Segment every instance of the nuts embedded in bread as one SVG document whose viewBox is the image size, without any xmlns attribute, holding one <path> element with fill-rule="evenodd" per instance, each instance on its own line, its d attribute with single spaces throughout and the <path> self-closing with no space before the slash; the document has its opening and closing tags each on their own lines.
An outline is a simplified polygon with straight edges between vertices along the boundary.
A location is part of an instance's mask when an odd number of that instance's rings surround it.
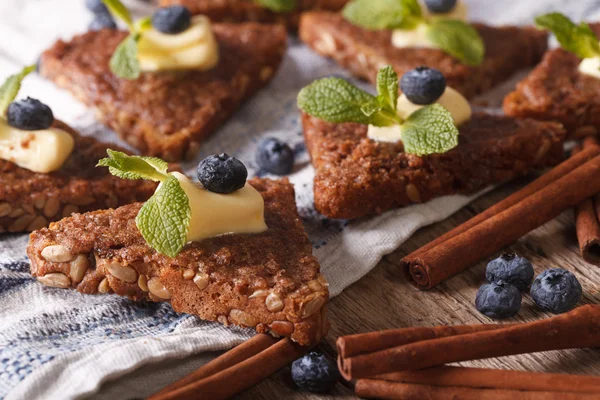
<svg viewBox="0 0 600 400">
<path fill-rule="evenodd" d="M 309 300 L 303 304 L 302 318 L 306 318 L 314 314 L 320 310 L 327 300 L 324 297 L 319 295 Z"/>
<path fill-rule="evenodd" d="M 9 203 L 5 202 L 1 203 L 0 204 L 0 217 L 3 217 L 9 215 L 12 211 L 12 207 Z"/>
<path fill-rule="evenodd" d="M 70 261 L 74 258 L 74 254 L 72 254 L 66 246 L 60 245 L 51 245 L 44 248 L 41 252 L 41 256 L 46 260 L 50 262 L 65 262 Z"/>
<path fill-rule="evenodd" d="M 112 261 L 108 260 L 106 266 L 107 270 L 116 278 L 129 283 L 133 283 L 137 281 L 138 276 L 136 270 L 128 266 L 123 265 L 118 262 L 113 260 Z"/>
<path fill-rule="evenodd" d="M 110 290 L 108 279 L 106 277 L 102 279 L 98 286 L 98 292 L 101 293 L 108 293 Z"/>
<path fill-rule="evenodd" d="M 233 322 L 239 325 L 250 327 L 255 327 L 258 322 L 255 317 L 248 313 L 238 309 L 232 309 L 229 315 Z"/>
<path fill-rule="evenodd" d="M 182 273 L 183 278 L 187 280 L 193 279 L 195 275 L 195 272 L 191 269 L 184 269 Z"/>
<path fill-rule="evenodd" d="M 90 264 L 88 258 L 83 254 L 79 254 L 75 259 L 70 262 L 69 276 L 70 276 L 72 282 L 76 284 L 80 282 L 83 278 Z"/>
<path fill-rule="evenodd" d="M 267 309 L 272 312 L 276 312 L 280 311 L 284 308 L 284 304 L 281 298 L 278 294 L 274 293 L 270 293 L 266 298 L 265 300 L 265 304 Z"/>
<path fill-rule="evenodd" d="M 157 297 L 161 299 L 167 300 L 171 298 L 171 294 L 169 290 L 164 286 L 158 277 L 154 277 L 148 281 L 148 289 L 150 293 Z"/>
<path fill-rule="evenodd" d="M 148 281 L 146 276 L 144 275 L 140 275 L 138 279 L 138 285 L 142 291 L 147 292 L 149 291 L 148 285 Z"/>
<path fill-rule="evenodd" d="M 257 290 L 250 295 L 249 298 L 249 299 L 253 298 L 262 297 L 266 297 L 269 295 L 269 291 L 264 289 L 259 289 L 261 290 Z"/>
<path fill-rule="evenodd" d="M 55 287 L 60 288 L 68 288 L 71 283 L 70 278 L 62 273 L 57 272 L 53 273 L 49 273 L 45 275 L 38 277 L 37 280 L 47 286 Z"/>
<path fill-rule="evenodd" d="M 200 290 L 204 290 L 208 285 L 209 281 L 209 277 L 208 274 L 202 273 L 197 273 L 193 279 L 193 281 L 197 286 Z"/>
</svg>

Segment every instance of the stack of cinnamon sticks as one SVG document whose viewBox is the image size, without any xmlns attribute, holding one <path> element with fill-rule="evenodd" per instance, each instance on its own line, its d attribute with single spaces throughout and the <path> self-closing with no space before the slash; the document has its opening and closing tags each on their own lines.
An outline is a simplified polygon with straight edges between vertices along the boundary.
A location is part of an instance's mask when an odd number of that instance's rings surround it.
<svg viewBox="0 0 600 400">
<path fill-rule="evenodd" d="M 554 218 L 563 211 L 572 207 L 600 192 L 600 146 L 591 142 L 584 149 L 568 159 L 522 189 L 404 258 L 401 263 L 409 280 L 421 289 L 429 289 L 472 266 L 477 262 L 517 240 L 522 236 Z"/>
<path fill-rule="evenodd" d="M 596 195 L 585 200 L 576 207 L 575 212 L 576 228 L 578 240 L 582 257 L 588 262 L 593 264 L 600 265 L 600 195 Z M 596 147 L 598 144 L 596 138 L 588 137 L 583 141 L 583 149 Z M 579 146 L 573 150 L 573 154 L 576 154 L 582 150 Z"/>
<path fill-rule="evenodd" d="M 544 320 L 527 323 L 506 325 L 498 324 L 406 328 L 341 337 L 336 341 L 339 354 L 338 363 L 341 374 L 347 380 L 357 379 L 356 392 L 358 396 L 390 399 L 545 399 L 600 399 L 600 377 L 595 377 L 465 368 L 439 368 L 449 363 L 486 358 L 562 349 L 595 347 L 600 345 L 600 305 L 587 305 L 565 314 Z"/>
<path fill-rule="evenodd" d="M 259 383 L 307 352 L 310 348 L 300 346 L 287 338 L 279 340 L 267 334 L 257 334 L 256 336 L 218 357 L 187 376 L 163 389 L 159 392 L 148 398 L 148 400 L 197 400 L 201 399 L 214 400 L 227 399 Z"/>
</svg>

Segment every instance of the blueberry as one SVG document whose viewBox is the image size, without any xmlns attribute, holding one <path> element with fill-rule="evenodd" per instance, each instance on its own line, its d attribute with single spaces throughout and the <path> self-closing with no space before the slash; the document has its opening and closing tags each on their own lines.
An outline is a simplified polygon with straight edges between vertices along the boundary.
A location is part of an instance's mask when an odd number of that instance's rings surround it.
<svg viewBox="0 0 600 400">
<path fill-rule="evenodd" d="M 231 157 L 224 153 L 217 155 L 212 155 L 207 157 L 200 162 L 197 169 L 197 175 L 199 180 L 206 189 L 212 192 L 227 194 L 235 191 L 244 187 L 248 175 L 247 170 L 243 163 L 234 157 Z"/>
<path fill-rule="evenodd" d="M 512 284 L 522 291 L 526 290 L 533 280 L 534 274 L 534 270 L 530 261 L 513 253 L 503 253 L 500 257 L 488 263 L 486 270 L 486 279 L 490 282 L 496 282 L 501 281 Z"/>
<path fill-rule="evenodd" d="M 54 117 L 52 111 L 49 107 L 38 100 L 27 97 L 27 99 L 13 102 L 8 106 L 7 115 L 8 124 L 13 127 L 23 130 L 41 130 L 49 128 L 54 123 Z"/>
<path fill-rule="evenodd" d="M 433 13 L 447 13 L 453 10 L 456 5 L 457 0 L 425 0 L 425 3 L 429 11 Z"/>
<path fill-rule="evenodd" d="M 514 285 L 500 281 L 482 285 L 477 293 L 475 303 L 477 310 L 488 317 L 496 319 L 502 319 L 511 317 L 517 314 L 521 306 L 521 302 L 522 298 L 519 289 Z"/>
<path fill-rule="evenodd" d="M 311 352 L 296 360 L 292 363 L 291 370 L 292 379 L 299 388 L 312 392 L 325 392 L 332 388 L 339 379 L 340 376 L 336 364 L 323 354 L 318 352 Z"/>
<path fill-rule="evenodd" d="M 95 16 L 95 17 L 89 25 L 88 28 L 91 31 L 98 31 L 104 29 L 116 29 L 117 25 L 115 21 L 110 14 L 100 14 Z"/>
<path fill-rule="evenodd" d="M 403 75 L 400 81 L 401 90 L 412 103 L 422 105 L 432 104 L 444 93 L 446 86 L 446 81 L 444 75 L 438 70 L 422 66 L 409 71 Z"/>
<path fill-rule="evenodd" d="M 100 0 L 85 0 L 85 4 L 87 9 L 96 15 L 109 14 L 109 11 L 105 4 Z"/>
<path fill-rule="evenodd" d="M 275 138 L 265 138 L 259 143 L 256 157 L 256 161 L 260 167 L 268 172 L 279 175 L 286 175 L 292 172 L 294 164 L 295 156 L 293 150 L 286 144 Z"/>
<path fill-rule="evenodd" d="M 159 31 L 168 34 L 176 34 L 185 31 L 191 24 L 191 12 L 186 8 L 182 6 L 169 6 L 171 7 L 160 8 L 152 15 L 152 25 Z"/>
<path fill-rule="evenodd" d="M 582 296 L 582 288 L 575 275 L 568 271 L 560 268 L 555 268 L 544 271 L 535 278 L 531 288 L 531 295 L 536 304 L 544 310 L 557 314 L 565 312 L 571 309 L 578 303 Z"/>
</svg>

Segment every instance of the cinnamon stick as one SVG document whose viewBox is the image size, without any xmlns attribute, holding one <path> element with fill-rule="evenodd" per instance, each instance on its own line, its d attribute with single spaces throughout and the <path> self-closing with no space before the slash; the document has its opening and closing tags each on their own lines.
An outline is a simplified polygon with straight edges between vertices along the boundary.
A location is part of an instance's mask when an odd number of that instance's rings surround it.
<svg viewBox="0 0 600 400">
<path fill-rule="evenodd" d="M 179 380 L 167 386 L 150 398 L 156 398 L 156 396 L 163 395 L 206 377 L 224 370 L 237 364 L 261 352 L 278 341 L 269 334 L 257 334 L 250 339 L 217 357 L 190 374 Z"/>
<path fill-rule="evenodd" d="M 420 289 L 428 289 L 470 267 L 480 260 L 508 245 L 527 233 L 552 219 L 565 210 L 600 192 L 600 155 L 588 158 L 600 150 L 599 146 L 592 146 L 566 161 L 533 183 L 492 208 L 493 215 L 489 215 L 489 210 L 484 213 L 484 217 L 477 217 L 475 222 L 467 222 L 460 226 L 443 240 L 439 239 L 402 259 L 402 266 L 408 278 Z M 546 178 L 549 173 L 552 179 Z"/>
<path fill-rule="evenodd" d="M 216 400 L 227 399 L 257 384 L 307 352 L 309 348 L 300 346 L 286 338 L 278 341 L 271 346 L 251 357 L 228 368 L 168 392 L 151 396 L 148 400 L 190 400 L 205 399 Z"/>
<path fill-rule="evenodd" d="M 519 324 L 505 328 L 421 341 L 374 352 L 340 359 L 340 372 L 345 379 L 350 380 L 399 371 L 421 369 L 455 362 L 551 350 L 594 347 L 600 345 L 600 305 L 587 305 L 565 314 L 539 321 Z"/>
<path fill-rule="evenodd" d="M 408 383 L 439 386 L 446 386 L 516 390 L 585 393 L 594 393 L 600 397 L 600 377 L 568 374 L 560 374 L 492 369 L 442 366 L 414 371 L 406 371 L 390 373 L 377 376 L 377 379 L 402 383 Z"/>
<path fill-rule="evenodd" d="M 513 326 L 513 324 L 483 324 L 477 325 L 438 326 L 432 327 L 417 327 L 394 329 L 342 336 L 337 339 L 336 344 L 339 357 L 344 358 L 350 357 L 361 354 L 368 353 L 424 340 L 458 335 L 496 329 Z"/>
<path fill-rule="evenodd" d="M 587 199 L 578 205 L 575 210 L 576 231 L 581 254 L 585 261 L 592 264 L 600 265 L 600 197 L 597 195 L 592 198 Z"/>
<path fill-rule="evenodd" d="M 599 207 L 600 199 L 597 195 L 592 198 L 585 200 L 575 208 L 576 231 L 581 254 L 587 262 L 598 265 L 600 264 L 600 211 Z M 573 156 L 584 149 L 597 146 L 598 142 L 594 137 L 588 137 L 583 142 L 583 146 L 576 146 L 572 151 Z"/>
<path fill-rule="evenodd" d="M 571 393 L 544 391 L 521 391 L 515 390 L 445 386 L 438 386 L 419 384 L 409 384 L 371 379 L 359 379 L 355 387 L 355 394 L 362 398 L 374 398 L 396 400 L 514 400 L 587 400 L 598 399 L 598 394 Z"/>
</svg>

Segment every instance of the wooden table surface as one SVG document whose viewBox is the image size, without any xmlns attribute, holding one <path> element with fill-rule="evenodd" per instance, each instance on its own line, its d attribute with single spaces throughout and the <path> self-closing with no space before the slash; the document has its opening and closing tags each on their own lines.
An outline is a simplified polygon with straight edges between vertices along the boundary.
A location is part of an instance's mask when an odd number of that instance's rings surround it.
<svg viewBox="0 0 600 400">
<path fill-rule="evenodd" d="M 485 267 L 488 261 L 495 258 L 498 254 L 480 262 L 471 269 L 456 276 L 430 291 L 419 291 L 406 281 L 398 266 L 401 258 L 505 197 L 525 184 L 528 180 L 522 180 L 499 188 L 480 198 L 446 220 L 420 230 L 396 251 L 383 259 L 373 271 L 330 301 L 329 311 L 331 329 L 325 341 L 320 346 L 320 350 L 335 356 L 335 339 L 341 335 L 400 327 L 487 323 L 494 322 L 478 312 L 474 306 L 474 299 L 479 286 L 485 282 Z M 516 253 L 529 259 L 535 267 L 536 275 L 545 269 L 557 267 L 568 269 L 576 275 L 583 287 L 583 299 L 581 303 L 600 303 L 600 268 L 586 263 L 580 256 L 575 232 L 573 210 L 568 210 L 552 221 L 525 236 L 505 250 Z M 476 361 L 460 364 L 480 367 L 600 375 L 600 350 L 582 349 L 540 353 Z M 312 399 L 355 399 L 351 385 L 338 383 L 332 392 L 326 395 L 319 395 L 297 391 L 291 382 L 288 367 L 262 383 L 236 397 L 236 399 Z M 528 294 L 523 297 L 522 309 L 516 317 L 502 322 L 524 322 L 551 316 L 539 310 Z"/>
</svg>

